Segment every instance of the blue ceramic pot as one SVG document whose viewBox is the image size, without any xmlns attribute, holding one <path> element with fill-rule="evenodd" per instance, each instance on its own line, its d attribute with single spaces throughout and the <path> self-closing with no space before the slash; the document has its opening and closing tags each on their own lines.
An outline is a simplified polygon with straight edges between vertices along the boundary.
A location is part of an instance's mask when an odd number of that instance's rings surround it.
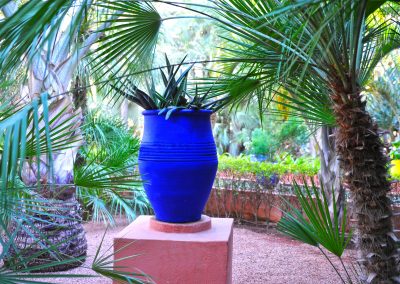
<svg viewBox="0 0 400 284">
<path fill-rule="evenodd" d="M 164 115 L 158 115 L 158 110 L 143 111 L 144 119 L 144 132 L 139 153 L 139 170 L 144 183 L 144 187 L 150 202 L 154 209 L 157 220 L 165 222 L 178 223 L 194 222 L 200 220 L 201 215 L 211 191 L 217 170 L 218 162 L 216 148 L 212 133 L 210 118 L 212 112 L 207 110 L 180 110 L 175 112 L 166 120 Z"/>
</svg>

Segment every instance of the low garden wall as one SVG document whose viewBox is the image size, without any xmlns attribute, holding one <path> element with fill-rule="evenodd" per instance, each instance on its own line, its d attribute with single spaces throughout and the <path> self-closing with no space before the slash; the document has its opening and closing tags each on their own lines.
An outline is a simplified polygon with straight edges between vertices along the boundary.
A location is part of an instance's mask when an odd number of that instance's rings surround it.
<svg viewBox="0 0 400 284">
<path fill-rule="evenodd" d="M 237 164 L 232 159 L 238 159 L 229 157 L 220 159 L 219 171 L 216 178 L 213 189 L 205 209 L 205 213 L 211 216 L 218 217 L 228 217 L 235 218 L 237 222 L 250 222 L 256 224 L 278 223 L 282 216 L 282 211 L 287 211 L 289 207 L 288 203 L 295 207 L 299 208 L 299 203 L 292 190 L 293 181 L 302 186 L 305 183 L 319 185 L 316 168 L 303 167 L 303 172 L 300 172 L 298 167 L 291 166 L 292 172 L 284 172 L 289 170 L 284 168 L 280 173 L 277 165 L 264 165 L 264 170 L 260 170 L 260 164 L 266 164 L 264 163 L 251 162 L 247 160 L 241 161 Z M 392 182 L 391 198 L 393 202 L 394 224 L 395 228 L 400 232 L 400 182 Z"/>
<path fill-rule="evenodd" d="M 251 191 L 239 191 L 215 188 L 213 188 L 205 209 L 206 214 L 214 217 L 233 218 L 240 223 L 247 222 L 258 225 L 269 225 L 269 223 L 278 223 L 282 216 L 282 212 L 289 209 L 287 202 L 296 207 L 296 208 L 300 208 L 298 200 L 296 196 L 291 194 L 282 194 L 274 192 L 266 192 L 262 193 Z M 393 214 L 393 223 L 396 235 L 400 239 L 400 204 L 395 202 L 392 206 Z M 351 224 L 354 222 L 350 215 L 347 224 Z"/>
<path fill-rule="evenodd" d="M 206 214 L 216 217 L 229 217 L 234 218 L 239 222 L 247 221 L 258 224 L 271 222 L 276 223 L 282 218 L 282 211 L 289 210 L 289 204 L 298 208 L 300 208 L 297 198 L 292 192 L 291 183 L 287 184 L 280 181 L 275 177 L 276 181 L 272 181 L 257 179 L 252 175 L 228 177 L 225 171 L 224 173 L 219 173 L 217 177 L 205 209 Z M 290 180 L 302 185 L 304 181 L 302 177 L 290 175 L 291 176 L 283 176 L 285 181 Z M 315 177 L 307 177 L 306 180 L 311 183 L 311 179 L 318 182 Z"/>
<path fill-rule="evenodd" d="M 281 219 L 283 210 L 288 206 L 285 202 L 285 200 L 293 204 L 298 204 L 296 196 L 290 195 L 283 196 L 279 194 L 271 193 L 265 193 L 259 194 L 251 191 L 243 192 L 238 192 L 213 188 L 212 192 L 206 206 L 205 211 L 207 215 L 215 217 L 231 217 L 240 222 L 247 221 L 258 224 L 269 222 L 276 223 Z"/>
</svg>

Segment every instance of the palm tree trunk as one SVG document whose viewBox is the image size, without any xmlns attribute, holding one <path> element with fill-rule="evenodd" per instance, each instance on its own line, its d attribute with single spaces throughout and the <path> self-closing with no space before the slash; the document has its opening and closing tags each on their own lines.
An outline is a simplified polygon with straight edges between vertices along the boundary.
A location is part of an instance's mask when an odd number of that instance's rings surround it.
<svg viewBox="0 0 400 284">
<path fill-rule="evenodd" d="M 9 231 L 15 233 L 14 246 L 7 253 L 4 259 L 5 264 L 12 269 L 19 269 L 19 258 L 23 258 L 29 267 L 36 266 L 69 259 L 76 259 L 66 264 L 59 264 L 41 268 L 34 271 L 46 272 L 61 271 L 80 266 L 86 257 L 87 245 L 84 228 L 82 224 L 82 211 L 79 203 L 76 199 L 73 181 L 73 170 L 76 154 L 82 142 L 80 130 L 82 116 L 79 110 L 74 110 L 72 106 L 72 100 L 67 96 L 52 102 L 49 106 L 49 120 L 52 121 L 54 117 L 58 118 L 50 125 L 51 129 L 63 121 L 73 121 L 68 129 L 64 129 L 65 134 L 63 139 L 67 139 L 71 147 L 61 151 L 53 151 L 53 162 L 54 180 L 49 174 L 46 156 L 40 158 L 40 167 L 38 167 L 36 159 L 24 162 L 21 178 L 25 185 L 34 188 L 37 184 L 39 175 L 41 184 L 40 188 L 32 198 L 36 198 L 40 205 L 36 208 L 35 213 L 22 220 L 15 219 L 10 222 Z M 60 115 L 60 109 L 65 111 Z"/>
<path fill-rule="evenodd" d="M 323 187 L 328 200 L 330 201 L 329 208 L 332 217 L 334 213 L 333 204 L 333 193 L 335 197 L 336 208 L 339 215 L 341 215 L 343 206 L 345 201 L 345 190 L 342 184 L 341 179 L 340 170 L 340 166 L 337 154 L 335 148 L 335 143 L 334 134 L 336 129 L 328 126 L 322 126 L 321 129 L 321 141 L 319 149 L 320 155 L 321 167 L 319 175 L 319 179 L 320 183 Z"/>
<path fill-rule="evenodd" d="M 73 101 L 75 109 L 81 109 L 82 115 L 86 116 L 88 112 L 88 105 L 87 88 L 84 84 L 83 80 L 77 75 L 75 78 L 73 93 Z"/>
<path fill-rule="evenodd" d="M 83 82 L 83 80 L 77 75 L 75 79 L 74 85 L 74 89 L 72 93 L 73 97 L 73 101 L 75 109 L 80 109 L 82 114 L 82 123 L 84 123 L 84 117 L 87 115 L 88 111 L 88 104 L 87 89 Z M 86 162 L 83 156 L 78 151 L 74 164 L 75 167 L 79 167 L 84 166 Z"/>
<path fill-rule="evenodd" d="M 396 243 L 391 220 L 392 214 L 390 200 L 387 195 L 390 190 L 390 185 L 388 181 L 388 160 L 383 151 L 383 144 L 377 132 L 378 128 L 365 108 L 366 102 L 362 100 L 360 92 L 348 92 L 338 84 L 334 87 L 335 91 L 332 97 L 338 128 L 336 135 L 336 146 L 340 159 L 341 168 L 344 174 L 345 186 L 350 188 L 354 213 L 357 219 L 359 262 L 362 268 L 363 280 L 367 283 L 396 283 L 395 278 L 399 276 L 399 271 L 397 265 L 397 255 Z"/>
<path fill-rule="evenodd" d="M 48 178 L 47 165 L 41 159 L 40 177 L 42 186 L 39 199 L 44 200 L 50 209 L 38 208 L 38 216 L 32 216 L 33 220 L 30 224 L 24 223 L 18 224 L 24 228 L 19 230 L 16 238 L 17 246 L 10 250 L 5 262 L 12 263 L 18 253 L 25 257 L 30 257 L 40 250 L 45 253 L 33 259 L 30 265 L 35 264 L 40 264 L 58 259 L 66 259 L 86 255 L 87 246 L 84 229 L 82 225 L 81 211 L 75 196 L 75 186 L 61 187 L 57 184 L 73 185 L 73 171 L 75 158 L 80 144 L 76 142 L 72 142 L 74 147 L 53 154 L 54 180 Z M 104 29 L 108 27 L 111 22 L 106 22 L 95 32 L 86 37 L 81 46 L 75 50 L 72 44 L 66 44 L 75 42 L 78 34 L 71 34 L 67 20 L 64 29 L 60 30 L 52 43 L 54 45 L 48 50 L 43 50 L 34 57 L 28 71 L 28 85 L 23 87 L 21 97 L 26 100 L 33 99 L 43 92 L 47 92 L 53 95 L 64 94 L 70 89 L 70 84 L 79 62 L 89 52 L 91 47 L 104 33 Z M 63 119 L 72 119 L 75 123 L 74 131 L 79 132 L 79 127 L 82 121 L 82 112 L 87 110 L 78 108 L 74 110 L 72 100 L 69 96 L 65 95 L 52 100 L 49 110 L 51 118 L 57 115 L 64 108 L 68 109 L 63 117 L 58 118 L 55 123 Z M 38 170 L 34 161 L 24 163 L 24 169 L 21 177 L 26 186 L 33 186 L 37 184 Z M 3 13 L 6 17 L 10 17 L 17 11 L 18 6 L 16 1 L 12 1 L 2 8 Z M 40 271 L 52 271 L 63 270 L 80 265 L 83 261 L 77 261 L 66 265 L 57 265 Z M 54 245 L 53 253 L 43 250 L 43 246 L 35 246 L 38 236 L 47 238 L 47 247 Z M 51 226 L 46 218 L 47 214 L 40 214 L 40 210 L 47 210 L 51 213 L 53 209 L 58 212 L 59 218 L 55 217 L 51 220 Z M 70 20 L 77 11 L 76 7 L 72 7 Z M 19 222 L 10 224 L 12 230 Z M 38 235 L 27 233 L 33 229 Z M 63 208 L 59 208 L 59 203 L 63 204 Z M 82 5 L 88 4 L 78 1 Z M 76 141 L 76 137 L 70 140 Z M 54 254 L 58 256 L 54 259 Z"/>
<path fill-rule="evenodd" d="M 87 248 L 87 243 L 84 229 L 82 225 L 82 211 L 80 205 L 73 195 L 69 199 L 62 201 L 55 199 L 48 199 L 48 202 L 41 202 L 41 206 L 47 206 L 46 214 L 42 214 L 39 211 L 27 219 L 16 220 L 12 222 L 9 227 L 9 232 L 14 232 L 17 230 L 14 242 L 14 246 L 10 248 L 7 254 L 4 258 L 5 265 L 14 269 L 19 269 L 42 266 L 40 269 L 36 269 L 31 272 L 51 272 L 68 270 L 79 266 L 85 261 Z M 43 266 L 50 263 L 59 263 L 48 267 Z M 66 263 L 61 262 L 70 259 L 74 260 Z M 21 263 L 20 258 L 26 260 Z M 38 199 L 43 199 L 39 195 Z M 45 235 L 45 240 L 42 235 Z"/>
</svg>

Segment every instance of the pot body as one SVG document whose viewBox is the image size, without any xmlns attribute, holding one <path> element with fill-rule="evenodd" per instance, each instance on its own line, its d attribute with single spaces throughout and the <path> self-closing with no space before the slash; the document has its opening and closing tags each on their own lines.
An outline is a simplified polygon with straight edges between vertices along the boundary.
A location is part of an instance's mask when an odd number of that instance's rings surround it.
<svg viewBox="0 0 400 284">
<path fill-rule="evenodd" d="M 158 115 L 158 110 L 143 111 L 144 119 L 144 132 L 139 153 L 139 169 L 148 198 L 153 207 L 157 220 L 165 222 L 178 223 L 194 222 L 200 220 L 201 215 L 211 191 L 218 167 L 218 161 L 215 142 L 213 138 L 210 120 L 212 112 L 204 110 L 182 110 L 174 112 L 167 120 L 164 115 Z"/>
</svg>

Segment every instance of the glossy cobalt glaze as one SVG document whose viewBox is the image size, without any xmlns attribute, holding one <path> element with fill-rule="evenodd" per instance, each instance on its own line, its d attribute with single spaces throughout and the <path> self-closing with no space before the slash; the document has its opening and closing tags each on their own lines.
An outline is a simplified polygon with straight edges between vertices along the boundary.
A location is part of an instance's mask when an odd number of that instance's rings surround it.
<svg viewBox="0 0 400 284">
<path fill-rule="evenodd" d="M 139 153 L 139 168 L 141 176 L 144 181 L 144 187 L 155 212 L 156 219 L 163 222 L 180 223 L 194 222 L 200 220 L 201 215 L 211 191 L 217 170 L 218 162 L 216 148 L 212 133 L 210 118 L 212 112 L 207 110 L 182 110 L 174 112 L 166 121 L 165 115 L 158 115 L 158 110 L 143 111 L 144 119 L 144 133 Z"/>
</svg>

